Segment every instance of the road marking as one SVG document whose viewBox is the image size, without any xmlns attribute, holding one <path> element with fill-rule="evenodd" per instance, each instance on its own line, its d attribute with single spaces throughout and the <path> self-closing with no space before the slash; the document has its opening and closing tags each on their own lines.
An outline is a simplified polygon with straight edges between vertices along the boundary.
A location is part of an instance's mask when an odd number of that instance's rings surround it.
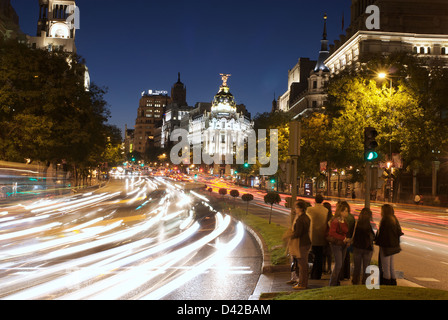
<svg viewBox="0 0 448 320">
<path fill-rule="evenodd" d="M 432 278 L 416 277 L 415 278 L 416 280 L 426 282 L 440 282 L 439 280 Z"/>
</svg>

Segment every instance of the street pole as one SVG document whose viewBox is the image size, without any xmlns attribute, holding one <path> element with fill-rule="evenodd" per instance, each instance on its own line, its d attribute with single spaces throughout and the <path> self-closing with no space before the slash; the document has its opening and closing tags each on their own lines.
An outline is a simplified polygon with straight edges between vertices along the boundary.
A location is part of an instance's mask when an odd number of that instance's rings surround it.
<svg viewBox="0 0 448 320">
<path fill-rule="evenodd" d="M 297 198 L 297 174 L 298 156 L 291 156 L 291 181 L 292 185 L 291 196 L 291 226 L 293 223 L 296 212 L 295 211 L 295 205 Z"/>
<path fill-rule="evenodd" d="M 365 208 L 369 208 L 370 210 L 370 198 L 371 180 L 371 176 L 370 163 L 368 162 L 366 162 L 366 178 L 365 197 Z"/>
<path fill-rule="evenodd" d="M 294 220 L 295 214 L 295 207 L 297 196 L 297 179 L 298 161 L 300 154 L 301 127 L 300 122 L 296 121 L 292 121 L 290 124 L 289 150 L 289 154 L 291 161 L 291 167 L 290 174 L 292 186 L 291 195 L 291 226 Z"/>
</svg>

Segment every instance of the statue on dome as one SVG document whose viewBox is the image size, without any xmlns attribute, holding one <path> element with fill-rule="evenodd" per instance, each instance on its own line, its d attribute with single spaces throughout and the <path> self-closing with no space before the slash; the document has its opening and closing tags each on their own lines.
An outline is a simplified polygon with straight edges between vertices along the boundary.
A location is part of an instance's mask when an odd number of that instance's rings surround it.
<svg viewBox="0 0 448 320">
<path fill-rule="evenodd" d="M 227 82 L 228 78 L 232 75 L 230 74 L 220 74 L 223 82 L 222 86 L 225 87 L 227 87 Z"/>
</svg>

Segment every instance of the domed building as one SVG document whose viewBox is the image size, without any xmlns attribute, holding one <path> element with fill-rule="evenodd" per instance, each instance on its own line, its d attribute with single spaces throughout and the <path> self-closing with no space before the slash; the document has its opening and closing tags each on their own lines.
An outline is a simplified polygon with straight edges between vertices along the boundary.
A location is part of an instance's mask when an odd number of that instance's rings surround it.
<svg viewBox="0 0 448 320">
<path fill-rule="evenodd" d="M 223 82 L 213 100 L 210 111 L 206 109 L 199 113 L 195 112 L 191 113 L 188 126 L 189 130 L 189 141 L 194 145 L 198 143 L 202 143 L 202 154 L 211 157 L 215 160 L 213 164 L 207 162 L 202 159 L 204 163 L 208 164 L 212 166 L 210 172 L 216 175 L 227 176 L 233 174 L 232 169 L 236 164 L 235 156 L 237 146 L 243 144 L 249 130 L 253 129 L 253 123 L 244 105 L 237 105 L 228 85 L 227 82 L 230 75 L 225 74 L 221 74 Z"/>
</svg>

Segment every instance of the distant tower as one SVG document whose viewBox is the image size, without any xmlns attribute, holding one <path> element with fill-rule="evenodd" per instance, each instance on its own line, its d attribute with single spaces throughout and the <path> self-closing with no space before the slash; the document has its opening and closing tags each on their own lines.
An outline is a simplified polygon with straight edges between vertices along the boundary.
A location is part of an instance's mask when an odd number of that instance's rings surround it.
<svg viewBox="0 0 448 320">
<path fill-rule="evenodd" d="M 75 21 L 68 19 L 71 15 L 67 13 L 70 8 L 76 7 L 75 1 L 71 0 L 39 0 L 39 17 L 37 27 L 37 33 L 36 37 L 30 37 L 29 41 L 33 47 L 44 48 L 50 50 L 62 49 L 67 52 L 76 53 L 75 38 L 76 28 L 72 25 Z"/>
<path fill-rule="evenodd" d="M 329 72 L 329 70 L 325 64 L 325 60 L 329 57 L 330 53 L 329 54 L 327 35 L 327 16 L 325 13 L 324 18 L 324 27 L 323 36 L 321 42 L 321 48 L 319 54 L 318 60 L 315 68 L 314 71 L 317 72 L 320 70 L 327 72 Z"/>
<path fill-rule="evenodd" d="M 274 94 L 274 100 L 272 102 L 272 106 L 271 113 L 274 113 L 279 111 L 278 106 L 278 105 L 275 93 Z"/>
<path fill-rule="evenodd" d="M 178 107 L 184 106 L 188 106 L 186 99 L 186 89 L 185 85 L 181 82 L 180 77 L 180 73 L 178 73 L 178 80 L 173 86 L 171 90 L 171 98 L 173 103 L 177 104 Z"/>
</svg>

